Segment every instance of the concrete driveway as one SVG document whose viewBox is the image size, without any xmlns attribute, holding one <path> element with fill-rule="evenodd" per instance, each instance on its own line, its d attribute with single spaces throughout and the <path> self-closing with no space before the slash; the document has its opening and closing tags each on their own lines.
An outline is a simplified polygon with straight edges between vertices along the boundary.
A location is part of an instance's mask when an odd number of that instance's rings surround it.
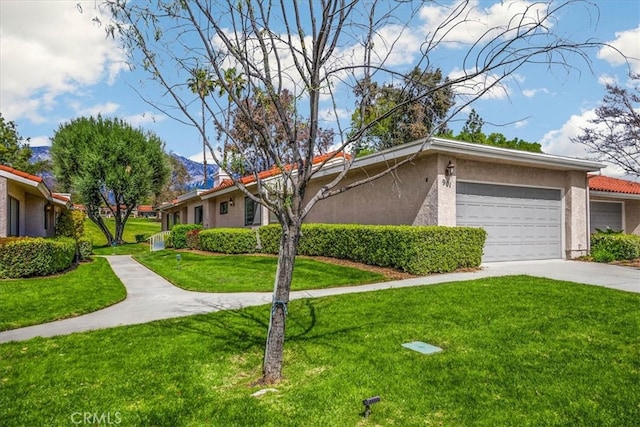
<svg viewBox="0 0 640 427">
<path fill-rule="evenodd" d="M 140 324 L 162 319 L 172 318 L 271 303 L 271 293 L 207 293 L 186 291 L 174 286 L 164 279 L 135 261 L 129 256 L 107 256 L 108 261 L 127 289 L 127 296 L 124 301 L 107 308 L 77 317 L 8 331 L 0 332 L 0 342 L 21 341 L 40 336 L 48 337 L 126 325 Z M 350 293 L 368 292 L 385 289 L 429 285 L 433 284 L 509 275 L 528 275 L 608 287 L 617 290 L 640 293 L 640 269 L 576 261 L 547 260 L 539 261 L 486 263 L 479 271 L 442 274 L 359 286 L 291 292 L 291 299 L 313 298 Z"/>
</svg>

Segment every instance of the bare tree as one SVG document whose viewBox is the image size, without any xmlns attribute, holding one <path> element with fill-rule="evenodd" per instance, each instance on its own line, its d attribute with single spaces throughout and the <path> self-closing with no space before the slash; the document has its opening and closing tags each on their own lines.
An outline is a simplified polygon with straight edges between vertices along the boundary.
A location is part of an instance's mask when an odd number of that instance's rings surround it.
<svg viewBox="0 0 640 427">
<path fill-rule="evenodd" d="M 315 0 L 304 1 L 272 0 L 229 0 L 157 1 L 152 6 L 145 2 L 111 0 L 106 2 L 113 20 L 107 27 L 108 34 L 121 38 L 131 56 L 131 63 L 144 67 L 166 92 L 170 102 L 156 104 L 163 112 L 199 128 L 213 157 L 221 168 L 229 172 L 229 153 L 238 152 L 244 141 L 235 140 L 229 119 L 244 115 L 256 142 L 254 148 L 280 170 L 278 186 L 263 182 L 255 172 L 255 191 L 250 191 L 239 181 L 234 182 L 248 197 L 265 206 L 274 214 L 283 229 L 264 360 L 263 380 L 268 383 L 277 382 L 282 373 L 286 315 L 293 269 L 303 220 L 319 201 L 381 177 L 412 161 L 428 142 L 428 137 L 416 153 L 392 164 L 384 171 L 347 185 L 342 182 L 355 158 L 338 154 L 351 151 L 372 126 L 438 92 L 452 90 L 456 95 L 456 104 L 442 120 L 443 125 L 464 107 L 507 82 L 521 67 L 540 65 L 545 69 L 558 66 L 570 73 L 573 59 L 589 63 L 586 49 L 602 47 L 596 42 L 564 40 L 554 30 L 560 16 L 578 3 L 573 1 L 520 3 L 509 9 L 510 19 L 498 25 L 484 27 L 473 41 L 466 43 L 466 52 L 458 66 L 461 72 L 420 91 L 412 91 L 410 73 L 414 68 L 431 69 L 430 59 L 438 48 L 450 43 L 452 34 L 460 27 L 477 24 L 471 0 L 452 3 L 440 22 L 420 31 L 410 28 L 428 2 L 396 0 Z M 359 81 L 403 82 L 409 95 L 392 107 L 372 117 L 367 108 L 373 98 L 364 87 L 355 106 L 357 128 L 351 128 L 352 114 L 343 125 L 339 112 L 344 92 L 352 94 Z M 206 111 L 226 142 L 221 145 L 204 133 L 196 113 L 192 112 L 193 94 L 184 87 L 198 64 L 207 64 L 216 83 L 228 98 L 212 96 L 203 98 Z M 313 163 L 323 102 L 331 105 L 336 129 L 335 153 L 321 163 Z M 282 132 L 270 132 L 258 123 L 251 125 L 252 111 L 244 101 L 258 96 L 267 99 Z M 342 158 L 342 170 L 332 181 L 313 194 L 307 192 L 309 182 L 327 163 Z M 396 48 L 409 37 L 419 49 L 410 65 L 404 70 L 394 65 Z M 280 95 L 286 88 L 293 96 L 295 114 L 290 114 Z M 234 69 L 244 80 L 241 88 L 224 78 L 228 69 Z M 291 117 L 304 117 L 306 136 L 302 144 L 298 132 L 300 127 L 290 121 Z M 591 4 L 579 3 L 588 9 Z"/>
<path fill-rule="evenodd" d="M 640 177 L 640 75 L 636 74 L 631 75 L 631 82 L 635 84 L 633 90 L 628 90 L 616 85 L 606 84 L 607 93 L 603 100 L 603 104 L 595 110 L 596 118 L 589 121 L 594 126 L 582 129 L 582 133 L 571 140 L 574 142 L 583 144 L 600 160 L 606 161 L 620 167 L 628 174 Z"/>
</svg>

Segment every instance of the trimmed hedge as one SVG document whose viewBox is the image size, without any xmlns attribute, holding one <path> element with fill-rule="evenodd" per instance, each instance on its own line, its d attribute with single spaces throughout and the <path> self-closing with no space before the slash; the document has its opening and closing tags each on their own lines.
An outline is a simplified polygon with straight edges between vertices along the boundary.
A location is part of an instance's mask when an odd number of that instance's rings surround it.
<svg viewBox="0 0 640 427">
<path fill-rule="evenodd" d="M 251 253 L 256 252 L 257 244 L 256 232 L 254 230 L 241 228 L 218 228 L 216 229 L 207 229 L 200 232 L 198 236 L 201 249 L 207 251 L 231 254 Z"/>
<path fill-rule="evenodd" d="M 640 236 L 620 233 L 610 233 L 604 232 L 602 233 L 596 233 L 591 235 L 591 252 L 594 259 L 599 262 L 609 262 L 615 260 L 630 260 L 640 258 Z"/>
<path fill-rule="evenodd" d="M 188 247 L 187 242 L 187 233 L 193 230 L 201 230 L 202 226 L 198 224 L 176 224 L 172 229 L 169 237 L 169 241 L 172 247 L 176 249 L 184 249 Z"/>
<path fill-rule="evenodd" d="M 0 239 L 0 278 L 15 278 L 50 275 L 70 268 L 74 260 L 76 249 L 75 240 L 68 238 L 50 239 L 25 237 L 27 238 L 16 238 Z"/>
<path fill-rule="evenodd" d="M 486 233 L 483 229 L 469 227 L 364 225 L 348 224 L 304 224 L 298 250 L 300 255 L 327 256 L 342 259 L 346 259 L 371 265 L 396 268 L 417 275 L 448 272 L 461 268 L 478 267 L 481 262 Z M 262 252 L 277 253 L 280 239 L 279 224 L 259 228 Z"/>
<path fill-rule="evenodd" d="M 418 275 L 453 271 L 460 268 L 478 267 L 481 263 L 483 248 L 487 233 L 483 229 L 465 227 L 419 226 L 385 226 L 326 224 L 304 224 L 297 254 L 313 256 L 324 256 L 351 260 L 371 265 L 394 268 Z M 200 232 L 200 243 L 203 250 L 227 253 L 243 253 L 254 252 L 257 244 L 255 231 L 247 229 L 211 229 Z M 281 234 L 280 224 L 259 227 L 259 252 L 277 254 L 279 249 Z"/>
</svg>

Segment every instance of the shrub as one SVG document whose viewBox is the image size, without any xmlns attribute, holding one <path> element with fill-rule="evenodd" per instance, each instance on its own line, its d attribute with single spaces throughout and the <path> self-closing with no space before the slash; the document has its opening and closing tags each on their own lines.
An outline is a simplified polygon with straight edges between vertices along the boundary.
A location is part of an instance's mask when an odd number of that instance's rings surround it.
<svg viewBox="0 0 640 427">
<path fill-rule="evenodd" d="M 186 237 L 186 243 L 188 248 L 191 249 L 195 250 L 199 250 L 201 249 L 200 244 L 199 235 L 202 230 L 200 229 L 195 229 L 187 232 Z"/>
<path fill-rule="evenodd" d="M 86 238 L 81 238 L 78 242 L 78 247 L 79 261 L 84 261 L 88 259 L 92 253 L 93 245 L 92 247 L 92 242 L 90 239 Z"/>
<path fill-rule="evenodd" d="M 640 258 L 640 236 L 627 234 L 602 232 L 591 235 L 591 247 L 592 257 L 598 254 L 601 258 L 606 251 L 614 258 L 609 261 L 618 260 L 628 260 Z M 606 261 L 598 261 L 601 262 L 608 262 Z"/>
<path fill-rule="evenodd" d="M 77 210 L 66 210 L 61 212 L 56 221 L 56 228 L 55 233 L 56 237 L 69 237 L 78 240 L 84 236 L 84 227 L 86 215 L 83 211 Z"/>
<path fill-rule="evenodd" d="M 452 271 L 459 268 L 478 267 L 481 262 L 486 233 L 483 229 L 464 227 L 420 226 L 385 226 L 326 224 L 304 224 L 298 250 L 300 255 L 323 256 L 347 259 L 372 265 L 397 268 L 413 274 L 423 274 Z M 281 231 L 279 225 L 269 225 L 259 229 L 262 252 L 277 253 Z"/>
<path fill-rule="evenodd" d="M 215 229 L 208 229 L 204 230 L 199 233 L 199 241 L 201 249 L 207 251 L 231 254 L 252 253 L 256 251 L 257 244 L 256 231 L 250 229 L 238 228 L 219 228 Z"/>
<path fill-rule="evenodd" d="M 70 238 L 49 239 L 41 238 L 0 239 L 0 278 L 15 278 L 47 275 L 66 270 L 72 265 L 76 251 L 76 245 L 74 240 Z"/>
<path fill-rule="evenodd" d="M 202 226 L 198 224 L 177 224 L 171 229 L 170 238 L 171 246 L 176 249 L 183 249 L 187 248 L 187 232 L 194 230 L 201 230 Z"/>
<path fill-rule="evenodd" d="M 606 249 L 602 248 L 593 251 L 592 252 L 592 257 L 595 262 L 604 263 L 608 263 L 616 260 L 616 256 Z"/>
</svg>

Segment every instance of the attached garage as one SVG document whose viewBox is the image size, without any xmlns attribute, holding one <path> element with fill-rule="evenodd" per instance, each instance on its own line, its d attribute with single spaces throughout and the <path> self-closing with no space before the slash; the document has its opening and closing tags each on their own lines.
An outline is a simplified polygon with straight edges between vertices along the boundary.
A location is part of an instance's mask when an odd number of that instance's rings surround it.
<svg viewBox="0 0 640 427">
<path fill-rule="evenodd" d="M 458 181 L 456 192 L 456 221 L 459 226 L 483 227 L 487 232 L 487 240 L 485 246 L 484 262 L 497 261 L 547 259 L 562 258 L 562 195 L 560 189 L 553 189 L 464 182 Z"/>
</svg>

